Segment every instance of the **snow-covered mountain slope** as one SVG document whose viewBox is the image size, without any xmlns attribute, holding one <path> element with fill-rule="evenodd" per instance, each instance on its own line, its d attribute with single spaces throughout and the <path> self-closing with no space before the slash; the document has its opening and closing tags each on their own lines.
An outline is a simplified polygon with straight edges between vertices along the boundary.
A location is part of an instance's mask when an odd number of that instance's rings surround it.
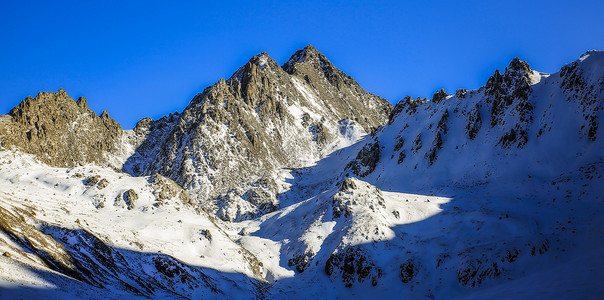
<svg viewBox="0 0 604 300">
<path fill-rule="evenodd" d="M 599 287 L 589 277 L 601 278 L 604 274 L 600 267 L 604 257 L 591 249 L 602 249 L 602 232 L 598 228 L 602 211 L 604 147 L 602 132 L 597 130 L 604 101 L 604 52 L 591 51 L 553 75 L 532 71 L 525 62 L 515 58 L 502 75 L 498 70 L 481 89 L 474 91 L 458 90 L 455 96 L 438 91 L 431 100 L 406 98 L 395 107 L 389 124 L 358 144 L 335 153 L 300 178 L 292 189 L 325 205 L 312 204 L 306 212 L 303 207 L 293 206 L 292 218 L 299 220 L 299 213 L 337 229 L 326 239 L 335 238 L 335 242 L 322 244 L 321 253 L 304 241 L 314 225 L 294 226 L 308 230 L 295 239 L 285 238 L 298 248 L 295 255 L 305 255 L 303 262 L 310 261 L 310 272 L 306 269 L 301 277 L 328 276 L 349 286 L 356 295 L 408 294 L 414 297 L 426 296 L 449 297 L 473 292 L 473 287 L 497 290 L 498 283 L 513 280 L 504 286 L 529 295 L 539 295 L 556 286 L 555 296 L 573 298 L 577 295 L 597 295 Z M 395 225 L 400 212 L 387 212 L 388 203 L 383 195 L 386 190 L 404 199 L 401 193 L 412 193 L 449 198 L 448 202 L 439 206 L 440 213 L 413 224 Z M 356 176 L 366 182 L 363 191 L 375 189 L 371 196 L 361 193 L 342 198 L 342 192 L 335 193 L 338 185 L 346 185 L 349 176 Z M 530 277 L 533 284 L 538 277 L 539 273 L 552 283 L 536 285 L 542 289 L 529 290 L 521 278 Z M 548 276 L 548 270 L 559 270 L 562 265 L 573 278 Z M 339 227 L 338 217 L 341 211 L 356 217 Z M 277 285 L 285 290 L 299 288 L 299 278 L 294 283 Z M 367 240 L 359 246 L 347 241 L 362 238 Z M 415 208 L 407 206 L 402 211 L 412 216 Z M 358 220 L 364 220 L 358 230 L 352 229 Z M 366 294 L 368 284 L 377 286 Z M 313 285 L 327 280 L 311 280 Z"/>
<path fill-rule="evenodd" d="M 592 50 L 552 75 L 534 71 L 524 62 L 515 58 L 502 74 L 499 70 L 477 91 L 458 90 L 453 96 L 439 90 L 431 100 L 407 97 L 396 105 L 385 125 L 376 130 L 369 129 L 379 124 L 376 106 L 369 111 L 336 103 L 357 95 L 357 101 L 381 102 L 366 95 L 316 51 L 308 47 L 295 54 L 282 68 L 264 54 L 255 57 L 227 81 L 222 81 L 197 96 L 185 111 L 155 121 L 144 118 L 134 130 L 122 132 L 124 144 L 138 146 L 124 166 L 126 174 L 104 166 L 50 167 L 27 154 L 4 148 L 0 151 L 0 254 L 0 297 L 35 296 L 98 298 L 100 293 L 107 297 L 198 298 L 425 298 L 448 299 L 522 298 L 597 299 L 604 290 L 599 284 L 604 275 L 602 216 L 604 212 L 604 134 L 598 127 L 604 102 L 604 52 Z M 320 120 L 329 136 L 323 141 L 312 123 Z M 355 111 L 348 121 L 340 122 L 346 111 Z M 208 195 L 210 201 L 197 202 Z"/>
<path fill-rule="evenodd" d="M 604 100 L 604 52 L 590 52 L 551 76 L 531 70 L 526 62 L 514 59 L 502 75 L 498 70 L 484 87 L 475 91 L 458 91 L 455 96 L 438 91 L 431 101 L 406 99 L 396 106 L 389 124 L 356 145 L 338 151 L 309 169 L 296 171 L 289 191 L 281 195 L 281 204 L 292 204 L 275 214 L 253 221 L 250 226 L 258 228 L 257 235 L 284 242 L 282 261 L 298 271 L 295 280 L 281 280 L 275 284 L 274 292 L 296 294 L 299 289 L 321 296 L 334 285 L 349 286 L 345 294 L 367 297 L 397 295 L 444 298 L 474 294 L 478 299 L 502 290 L 502 286 L 530 298 L 551 293 L 562 299 L 597 295 L 601 290 L 592 278 L 602 278 L 602 255 L 592 249 L 602 249 L 602 231 L 597 229 L 602 211 L 604 148 L 602 133 L 596 129 Z M 551 276 L 550 271 L 564 269 L 568 276 Z M 277 228 L 288 227 L 286 235 Z M 525 276 L 534 287 L 524 284 Z M 296 233 L 288 228 L 301 228 Z M 338 289 L 332 296 L 342 295 Z"/>
<path fill-rule="evenodd" d="M 0 269 L 12 272 L 1 272 L 0 279 L 5 290 L 0 293 L 1 298 L 20 292 L 19 287 L 25 284 L 31 288 L 58 288 L 57 297 L 73 288 L 79 292 L 73 296 L 93 297 L 99 293 L 116 298 L 121 294 L 143 297 L 179 297 L 190 298 L 203 297 L 214 298 L 228 294 L 255 295 L 257 288 L 253 282 L 261 286 L 264 271 L 259 261 L 248 251 L 233 241 L 207 212 L 195 208 L 179 186 L 160 175 L 153 177 L 134 177 L 105 168 L 86 166 L 70 168 L 53 168 L 37 162 L 29 155 L 2 150 L 0 160 L 0 207 L 2 234 L 0 241 Z"/>
<path fill-rule="evenodd" d="M 439 101 L 422 99 L 413 100 L 409 97 L 397 104 L 388 124 L 366 142 L 365 148 L 379 149 L 379 160 L 370 165 L 374 171 L 365 176 L 382 187 L 399 186 L 402 181 L 406 187 L 414 189 L 446 185 L 469 187 L 494 182 L 517 181 L 521 178 L 528 178 L 537 181 L 550 182 L 561 173 L 575 170 L 587 164 L 598 162 L 604 158 L 604 131 L 598 129 L 599 120 L 604 119 L 604 52 L 591 51 L 585 54 L 578 60 L 565 66 L 558 72 L 550 75 L 532 71 L 525 62 L 514 58 L 502 76 L 498 70 L 490 79 L 485 86 L 475 91 L 458 90 L 455 95 L 445 95 Z M 358 158 L 351 166 L 364 165 Z M 363 156 L 372 156 L 376 150 Z M 364 175 L 350 168 L 353 173 Z M 386 171 L 392 176 L 383 176 Z"/>
</svg>

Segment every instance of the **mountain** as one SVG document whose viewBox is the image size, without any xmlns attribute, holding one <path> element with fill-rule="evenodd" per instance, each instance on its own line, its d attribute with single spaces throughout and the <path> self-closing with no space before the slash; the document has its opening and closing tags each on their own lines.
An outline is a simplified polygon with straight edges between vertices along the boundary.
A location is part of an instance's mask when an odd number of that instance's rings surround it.
<svg viewBox="0 0 604 300">
<path fill-rule="evenodd" d="M 159 173 L 176 181 L 206 208 L 217 213 L 223 220 L 243 220 L 277 209 L 276 195 L 282 191 L 281 169 L 306 167 L 336 149 L 352 144 L 363 135 L 370 132 L 385 123 L 392 107 L 386 100 L 366 92 L 351 78 L 336 68 L 320 53 L 310 45 L 296 53 L 281 67 L 265 53 L 255 56 L 227 80 L 221 80 L 195 97 L 182 113 L 169 120 L 160 119 L 156 122 L 144 120 L 133 130 L 145 133 L 146 138 L 123 168 L 132 175 L 148 175 Z"/>
<path fill-rule="evenodd" d="M 497 70 L 478 90 L 437 91 L 431 99 L 407 96 L 393 108 L 385 100 L 367 92 L 310 45 L 298 51 L 281 67 L 264 52 L 254 57 L 229 78 L 205 89 L 182 111 L 156 120 L 142 119 L 133 130 L 124 130 L 104 112 L 100 117 L 88 109 L 84 98 L 74 101 L 62 90 L 29 98 L 0 119 L 0 247 L 1 285 L 0 297 L 106 297 L 228 298 L 372 298 L 376 297 L 443 298 L 594 298 L 602 292 L 598 279 L 604 277 L 602 221 L 604 186 L 604 134 L 598 126 L 604 106 L 604 51 L 590 51 L 552 75 L 532 70 L 527 62 L 514 58 L 503 72 Z"/>
</svg>

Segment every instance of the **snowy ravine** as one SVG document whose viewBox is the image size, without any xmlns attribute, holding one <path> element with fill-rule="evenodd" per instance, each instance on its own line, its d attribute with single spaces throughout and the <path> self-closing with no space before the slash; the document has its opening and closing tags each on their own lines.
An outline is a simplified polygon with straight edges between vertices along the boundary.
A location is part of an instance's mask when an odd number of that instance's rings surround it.
<svg viewBox="0 0 604 300">
<path fill-rule="evenodd" d="M 246 73 L 274 72 L 252 80 L 260 92 L 281 79 L 289 83 L 276 89 L 291 89 L 289 112 L 278 118 L 258 117 L 253 105 L 234 104 L 249 128 L 259 131 L 258 120 L 271 120 L 266 133 L 285 137 L 286 144 L 257 145 L 265 133 L 257 131 L 256 138 L 241 140 L 234 135 L 223 145 L 214 138 L 210 154 L 217 155 L 229 149 L 228 144 L 249 145 L 260 163 L 248 165 L 243 162 L 229 170 L 241 170 L 242 174 L 208 177 L 208 172 L 222 172 L 196 160 L 187 168 L 158 174 L 151 168 L 156 165 L 175 165 L 180 156 L 201 159 L 193 151 L 180 155 L 177 145 L 205 148 L 203 129 L 228 135 L 236 129 L 219 127 L 220 120 L 232 120 L 228 108 L 206 120 L 217 108 L 198 98 L 181 114 L 173 114 L 157 121 L 144 120 L 133 130 L 124 132 L 120 142 L 140 147 L 111 156 L 106 167 L 87 162 L 71 167 L 50 166 L 15 146 L 0 149 L 0 298 L 153 298 L 216 299 L 311 298 L 510 299 L 595 299 L 604 292 L 601 282 L 604 275 L 604 131 L 598 122 L 604 118 L 604 51 L 590 51 L 552 75 L 538 72 L 521 59 L 514 59 L 504 72 L 497 71 L 479 90 L 437 91 L 431 99 L 406 97 L 394 107 L 386 124 L 366 135 L 375 119 L 369 118 L 363 128 L 349 118 L 338 120 L 346 110 L 321 96 L 335 92 L 327 83 L 342 78 L 318 53 L 308 61 L 308 47 L 298 52 L 281 68 L 263 53 L 214 89 L 230 93 Z M 259 178 L 265 170 L 272 181 L 260 201 L 241 196 L 267 188 L 247 179 L 236 191 L 218 192 L 216 198 L 204 199 L 212 188 L 191 189 L 207 178 Z M 329 134 L 324 145 L 316 142 L 316 121 L 321 120 Z M 321 72 L 318 79 L 303 76 L 317 66 Z M 365 95 L 351 83 L 345 93 Z M 125 163 L 123 172 L 114 167 L 117 160 Z M 263 202 L 274 205 L 257 213 Z M 180 129 L 194 128 L 189 135 Z M 249 168 L 266 167 L 246 173 Z M 287 158 L 283 153 L 302 157 Z"/>
</svg>

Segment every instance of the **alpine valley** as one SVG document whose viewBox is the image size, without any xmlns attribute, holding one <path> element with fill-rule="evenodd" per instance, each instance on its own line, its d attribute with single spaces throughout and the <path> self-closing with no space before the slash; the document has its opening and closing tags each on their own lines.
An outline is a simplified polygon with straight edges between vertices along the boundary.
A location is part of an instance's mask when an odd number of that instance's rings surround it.
<svg viewBox="0 0 604 300">
<path fill-rule="evenodd" d="M 430 99 L 407 96 L 394 106 L 385 100 L 364 90 L 355 80 L 338 69 L 310 44 L 281 65 L 264 53 L 254 56 L 227 80 L 222 79 L 193 98 L 185 110 L 156 119 L 144 118 L 133 129 L 125 130 L 104 111 L 100 116 L 88 108 L 87 98 L 71 99 L 63 89 L 27 98 L 0 119 L 0 298 L 54 299 L 85 298 L 283 299 L 287 298 L 388 299 L 502 299 L 599 299 L 604 291 L 604 128 L 598 124 L 604 119 L 604 51 L 589 51 L 551 75 L 535 71 L 524 61 L 514 58 L 503 72 L 497 70 L 479 90 L 437 91 Z"/>
</svg>

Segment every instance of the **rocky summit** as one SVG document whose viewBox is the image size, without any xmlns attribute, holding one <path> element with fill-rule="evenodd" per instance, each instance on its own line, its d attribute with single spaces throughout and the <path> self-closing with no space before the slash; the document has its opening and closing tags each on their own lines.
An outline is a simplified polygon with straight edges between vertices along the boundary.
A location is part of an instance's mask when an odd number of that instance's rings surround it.
<svg viewBox="0 0 604 300">
<path fill-rule="evenodd" d="M 604 118 L 604 51 L 590 51 L 550 75 L 532 69 L 528 63 L 515 57 L 503 71 L 496 70 L 478 90 L 436 91 L 430 98 L 407 96 L 394 105 L 366 91 L 310 44 L 296 52 L 281 66 L 265 52 L 254 56 L 228 79 L 222 79 L 194 97 L 184 110 L 155 120 L 144 117 L 133 129 L 125 130 L 105 112 L 99 116 L 88 108 L 86 98 L 71 99 L 64 90 L 28 97 L 0 120 L 0 298 L 125 298 L 234 298 L 241 299 L 286 298 L 506 298 L 597 298 L 603 292 L 598 279 L 604 278 L 602 219 L 604 208 L 604 133 L 598 122 Z"/>
</svg>

